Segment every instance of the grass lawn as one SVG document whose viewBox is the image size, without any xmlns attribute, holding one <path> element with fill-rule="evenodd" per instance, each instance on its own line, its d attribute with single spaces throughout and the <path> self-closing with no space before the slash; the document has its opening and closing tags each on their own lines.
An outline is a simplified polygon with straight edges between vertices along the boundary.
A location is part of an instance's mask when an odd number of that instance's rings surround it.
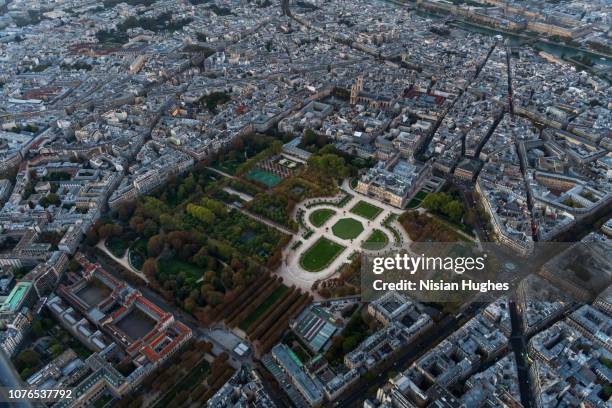
<svg viewBox="0 0 612 408">
<path fill-rule="evenodd" d="M 186 276 L 187 276 L 186 281 L 194 283 L 202 277 L 203 272 L 202 268 L 187 262 L 182 261 L 177 259 L 166 259 L 158 261 L 158 266 L 160 274 L 176 276 L 181 272 L 185 272 Z"/>
<path fill-rule="evenodd" d="M 124 256 L 127 250 L 131 243 L 125 240 L 120 237 L 112 237 L 106 240 L 105 244 L 108 249 L 115 257 L 120 258 Z"/>
<path fill-rule="evenodd" d="M 329 265 L 346 247 L 322 237 L 313 244 L 309 249 L 305 251 L 300 260 L 300 265 L 306 270 L 310 272 L 316 272 L 320 271 Z"/>
<path fill-rule="evenodd" d="M 309 218 L 310 222 L 310 223 L 316 227 L 320 227 L 321 226 L 331 217 L 336 213 L 334 210 L 328 209 L 320 209 L 312 212 Z"/>
<path fill-rule="evenodd" d="M 281 284 L 278 288 L 259 305 L 258 305 L 256 309 L 241 322 L 240 322 L 239 326 L 242 330 L 247 331 L 252 324 L 271 306 L 288 290 L 287 286 Z"/>
<path fill-rule="evenodd" d="M 359 215 L 368 219 L 373 220 L 383 211 L 382 208 L 375 206 L 364 201 L 360 201 L 350 209 L 350 212 Z"/>
<path fill-rule="evenodd" d="M 338 221 L 333 225 L 332 230 L 335 235 L 340 238 L 345 239 L 353 239 L 360 235 L 364 229 L 362 223 L 352 218 L 343 218 Z"/>
<path fill-rule="evenodd" d="M 389 240 L 386 234 L 382 231 L 378 229 L 374 229 L 372 233 L 366 240 L 363 245 L 364 248 L 372 250 L 376 250 L 384 248 L 388 244 Z"/>
</svg>

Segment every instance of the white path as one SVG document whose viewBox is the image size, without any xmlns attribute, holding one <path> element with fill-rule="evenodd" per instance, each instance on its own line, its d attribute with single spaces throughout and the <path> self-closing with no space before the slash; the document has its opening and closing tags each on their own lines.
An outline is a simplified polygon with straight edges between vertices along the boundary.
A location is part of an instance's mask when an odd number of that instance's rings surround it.
<svg viewBox="0 0 612 408">
<path fill-rule="evenodd" d="M 342 188 L 353 195 L 350 201 L 346 203 L 344 207 L 340 208 L 327 204 L 315 205 L 307 209 L 304 202 L 298 205 L 294 213 L 296 218 L 299 209 L 304 210 L 304 223 L 314 232 L 307 240 L 301 237 L 306 231 L 302 229 L 287 246 L 283 255 L 283 263 L 276 273 L 283 278 L 284 284 L 293 285 L 309 292 L 315 280 L 326 279 L 334 275 L 342 264 L 350 263 L 350 256 L 354 251 L 363 252 L 362 242 L 368 238 L 375 229 L 380 229 L 388 236 L 390 244 L 384 249 L 390 248 L 395 242 L 394 234 L 382 224 L 389 214 L 401 214 L 401 210 L 350 189 L 349 180 L 343 182 Z M 347 248 L 338 256 L 323 270 L 319 272 L 308 272 L 300 266 L 300 257 L 307 250 L 322 236 Z M 364 228 L 358 237 L 353 240 L 344 240 L 335 236 L 332 231 L 332 226 L 342 218 L 352 218 L 361 222 Z M 366 218 L 350 212 L 351 208 L 360 201 L 364 201 L 384 210 L 373 221 Z M 311 213 L 320 209 L 330 209 L 336 212 L 322 226 L 316 227 L 311 224 L 309 218 Z M 392 224 L 400 234 L 402 241 L 401 247 L 406 247 L 412 242 L 397 221 Z M 302 241 L 301 245 L 295 250 L 290 249 L 296 241 Z"/>
<path fill-rule="evenodd" d="M 104 240 L 100 240 L 96 246 L 101 250 L 108 256 L 127 270 L 132 273 L 136 275 L 148 283 L 148 278 L 140 271 L 136 269 L 130 264 L 128 259 L 129 249 L 127 249 L 123 257 L 119 258 L 112 254 L 112 253 L 106 246 Z"/>
<path fill-rule="evenodd" d="M 253 200 L 253 198 L 252 196 L 245 193 L 241 192 L 229 187 L 224 187 L 223 190 L 230 194 L 236 195 L 246 202 Z"/>
</svg>

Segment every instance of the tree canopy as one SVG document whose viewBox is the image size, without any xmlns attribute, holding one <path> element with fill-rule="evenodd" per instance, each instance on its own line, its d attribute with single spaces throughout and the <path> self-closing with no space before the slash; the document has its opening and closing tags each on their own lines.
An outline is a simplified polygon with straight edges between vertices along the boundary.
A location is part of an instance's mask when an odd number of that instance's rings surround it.
<svg viewBox="0 0 612 408">
<path fill-rule="evenodd" d="M 335 154 L 329 153 L 319 155 L 312 155 L 308 161 L 308 166 L 323 177 L 332 177 L 337 180 L 342 179 L 348 176 L 349 170 L 345 163 L 344 159 Z"/>
<path fill-rule="evenodd" d="M 433 213 L 438 213 L 447 216 L 452 222 L 460 223 L 465 213 L 465 207 L 460 201 L 453 199 L 453 197 L 443 192 L 439 192 L 437 193 L 429 193 L 422 202 L 422 207 L 425 208 Z"/>
</svg>

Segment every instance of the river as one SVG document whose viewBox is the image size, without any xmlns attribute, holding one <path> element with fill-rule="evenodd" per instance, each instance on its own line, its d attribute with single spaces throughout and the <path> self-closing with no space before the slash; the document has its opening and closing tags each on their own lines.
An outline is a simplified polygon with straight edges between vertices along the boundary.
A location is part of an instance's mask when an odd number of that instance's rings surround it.
<svg viewBox="0 0 612 408">
<path fill-rule="evenodd" d="M 608 58 L 604 58 L 600 55 L 589 51 L 578 50 L 570 46 L 566 46 L 562 44 L 555 44 L 540 40 L 533 41 L 533 46 L 538 49 L 548 53 L 556 57 L 565 59 L 581 55 L 586 55 L 590 57 L 597 68 L 612 68 L 612 59 Z M 453 26 L 457 27 L 464 30 L 490 35 L 501 35 L 510 40 L 511 46 L 518 46 L 529 40 L 527 38 L 505 32 L 495 30 L 461 21 L 462 22 L 454 22 Z M 440 18 L 430 14 L 429 17 Z"/>
<path fill-rule="evenodd" d="M 489 35 L 501 35 L 510 40 L 511 46 L 519 46 L 530 40 L 533 41 L 530 45 L 537 49 L 548 53 L 558 58 L 573 63 L 567 58 L 583 55 L 590 57 L 593 64 L 595 64 L 591 69 L 595 71 L 612 69 L 612 58 L 606 58 L 597 53 L 585 50 L 579 50 L 570 46 L 556 43 L 552 43 L 542 39 L 536 39 L 518 34 L 514 34 L 474 24 L 468 22 L 455 20 L 452 24 L 453 27 L 464 30 Z M 443 20 L 448 16 L 437 15 L 424 10 L 414 10 L 417 14 L 423 17 L 438 20 Z M 389 0 L 381 0 L 386 3 L 395 5 L 398 7 L 404 7 L 394 2 Z"/>
</svg>

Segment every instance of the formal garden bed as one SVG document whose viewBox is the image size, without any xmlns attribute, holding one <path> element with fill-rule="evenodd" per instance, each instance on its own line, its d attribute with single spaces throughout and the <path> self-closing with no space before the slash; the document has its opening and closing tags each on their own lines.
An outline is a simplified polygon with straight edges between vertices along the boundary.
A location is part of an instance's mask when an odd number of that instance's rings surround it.
<svg viewBox="0 0 612 408">
<path fill-rule="evenodd" d="M 389 239 L 385 233 L 378 229 L 374 229 L 370 235 L 363 243 L 362 247 L 367 250 L 378 250 L 382 249 L 388 245 Z"/>
<path fill-rule="evenodd" d="M 309 220 L 312 225 L 316 227 L 320 227 L 325 224 L 326 221 L 333 216 L 336 212 L 330 209 L 319 209 L 310 214 Z"/>
<path fill-rule="evenodd" d="M 383 210 L 383 209 L 374 205 L 368 203 L 364 201 L 360 201 L 349 210 L 353 213 L 361 216 L 370 220 L 374 220 Z"/>
<path fill-rule="evenodd" d="M 385 219 L 383 222 L 383 226 L 391 232 L 393 236 L 396 245 L 400 245 L 402 241 L 402 238 L 400 233 L 392 224 L 398 219 L 398 215 L 393 213 L 390 213 Z"/>
<path fill-rule="evenodd" d="M 362 223 L 352 218 L 342 218 L 333 225 L 332 231 L 336 237 L 347 240 L 351 240 L 356 238 L 363 232 L 364 228 Z"/>
<path fill-rule="evenodd" d="M 128 260 L 130 265 L 135 269 L 140 271 L 142 268 L 146 259 L 146 256 L 141 252 L 136 250 L 130 249 L 128 255 Z"/>
<path fill-rule="evenodd" d="M 307 208 L 311 208 L 323 205 L 328 205 L 340 208 L 344 207 L 354 196 L 342 190 L 343 196 L 339 199 L 322 198 L 306 204 L 305 207 Z"/>
<path fill-rule="evenodd" d="M 300 260 L 300 264 L 306 271 L 313 272 L 319 272 L 328 266 L 339 255 L 347 248 L 321 236 L 309 249 L 307 249 L 303 254 Z"/>
<path fill-rule="evenodd" d="M 285 180 L 268 192 L 257 194 L 253 200 L 246 204 L 246 208 L 255 213 L 287 227 L 297 232 L 297 226 L 294 220 L 291 219 L 290 215 L 298 203 L 309 198 L 319 196 L 325 196 L 334 192 L 334 186 L 326 187 L 301 177 L 294 177 Z"/>
</svg>

